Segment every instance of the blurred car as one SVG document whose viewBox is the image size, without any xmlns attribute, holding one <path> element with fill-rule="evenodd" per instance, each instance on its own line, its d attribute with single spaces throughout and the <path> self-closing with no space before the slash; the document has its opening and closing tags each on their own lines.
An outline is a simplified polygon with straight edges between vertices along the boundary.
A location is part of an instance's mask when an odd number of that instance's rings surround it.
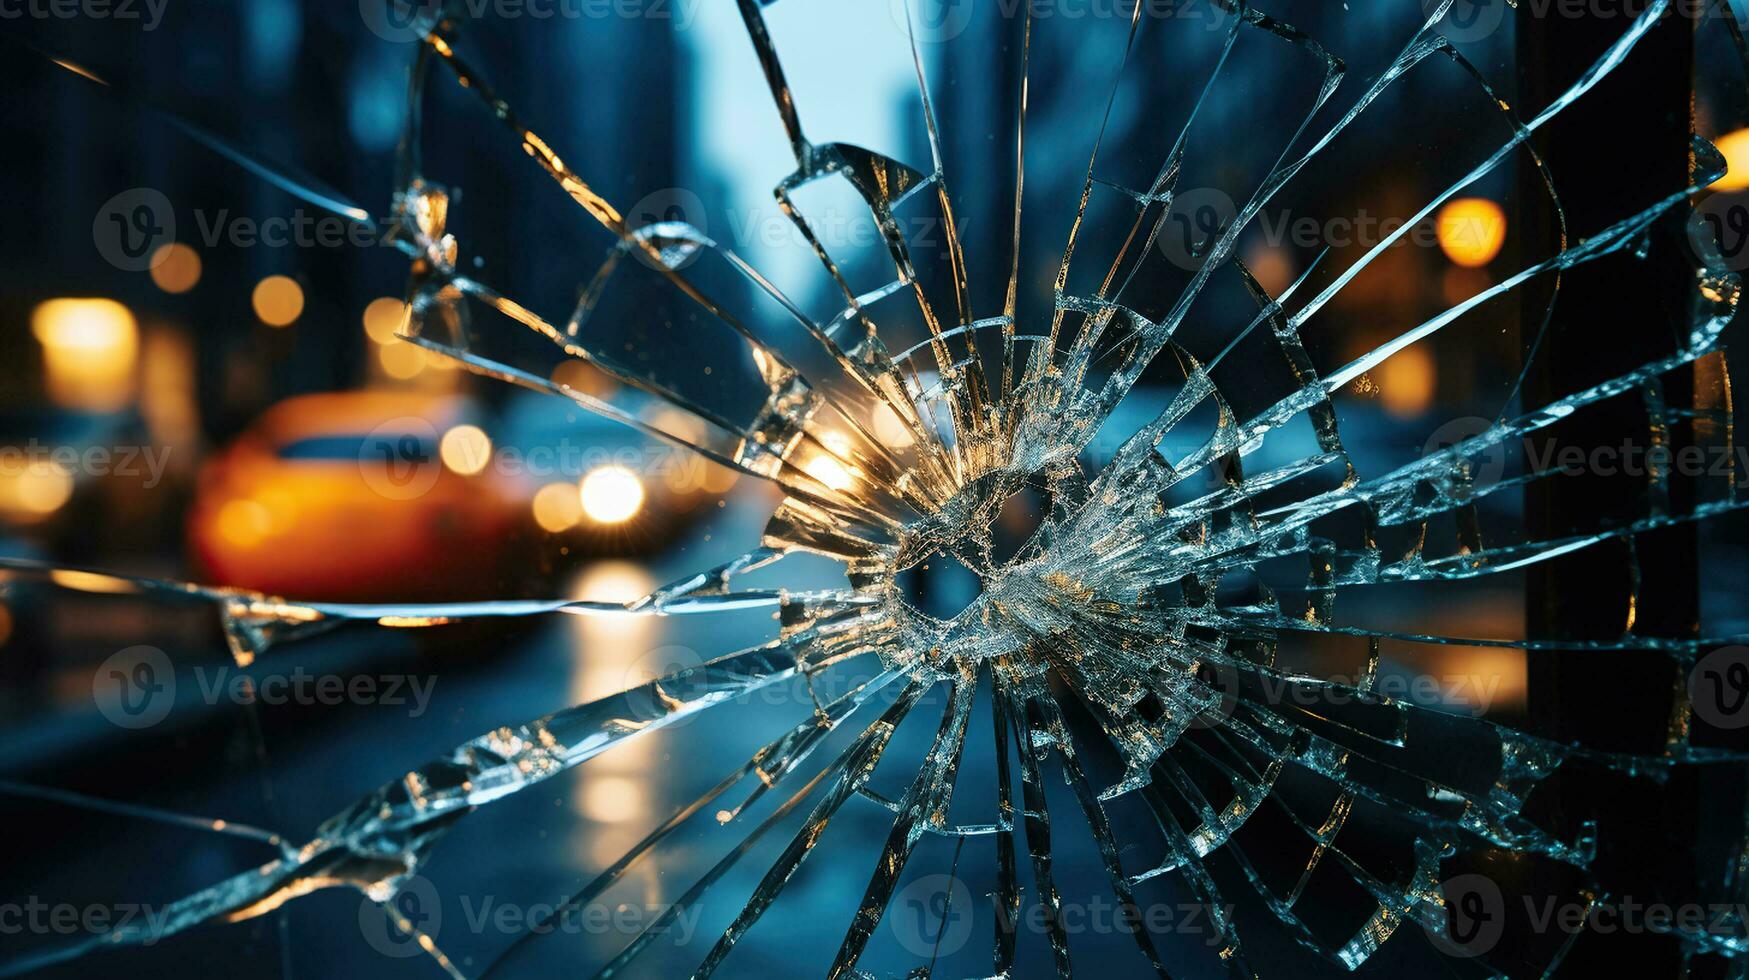
<svg viewBox="0 0 1749 980">
<path fill-rule="evenodd" d="M 405 391 L 359 391 L 298 396 L 275 404 L 200 472 L 188 528 L 195 557 L 213 582 L 294 597 L 337 600 L 436 599 L 500 594 L 508 536 L 528 511 L 517 484 L 492 468 L 478 408 L 466 397 Z"/>
<path fill-rule="evenodd" d="M 526 481 L 534 520 L 543 530 L 587 555 L 635 555 L 651 553 L 676 539 L 710 510 L 705 504 L 716 501 L 736 483 L 736 473 L 697 454 L 557 398 L 534 393 L 517 393 L 506 403 L 498 433 L 503 468 Z M 621 392 L 615 402 L 667 432 L 687 433 L 695 421 L 663 403 L 635 392 Z"/>
<path fill-rule="evenodd" d="M 403 390 L 371 390 L 298 396 L 274 405 L 201 471 L 188 526 L 192 550 L 208 581 L 297 598 L 359 601 L 468 599 L 551 593 L 561 567 L 602 555 L 647 555 L 676 538 L 734 478 L 729 472 L 635 430 L 545 395 L 512 398 L 499 422 L 489 426 L 480 407 L 464 396 Z"/>
</svg>

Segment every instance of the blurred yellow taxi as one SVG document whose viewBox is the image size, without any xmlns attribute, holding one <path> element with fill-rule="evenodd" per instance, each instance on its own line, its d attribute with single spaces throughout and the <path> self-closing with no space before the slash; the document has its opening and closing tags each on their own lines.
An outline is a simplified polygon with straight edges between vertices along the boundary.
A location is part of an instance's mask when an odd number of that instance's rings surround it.
<svg viewBox="0 0 1749 980">
<path fill-rule="evenodd" d="M 300 598 L 334 600 L 449 599 L 506 593 L 505 574 L 512 571 L 511 532 L 528 522 L 527 492 L 490 465 L 492 448 L 472 402 L 462 396 L 404 391 L 359 391 L 298 396 L 274 405 L 201 471 L 189 523 L 190 545 L 204 572 L 217 583 Z"/>
</svg>

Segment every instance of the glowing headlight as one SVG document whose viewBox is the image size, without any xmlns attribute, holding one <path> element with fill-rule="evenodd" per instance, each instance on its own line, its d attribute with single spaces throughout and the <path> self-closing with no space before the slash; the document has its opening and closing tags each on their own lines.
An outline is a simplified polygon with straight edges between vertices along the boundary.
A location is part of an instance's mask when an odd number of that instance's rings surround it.
<svg viewBox="0 0 1749 980">
<path fill-rule="evenodd" d="M 603 524 L 617 524 L 628 520 L 641 509 L 645 496 L 644 488 L 636 475 L 622 466 L 604 466 L 588 472 L 581 484 L 580 495 L 583 511 L 592 521 Z"/>
</svg>

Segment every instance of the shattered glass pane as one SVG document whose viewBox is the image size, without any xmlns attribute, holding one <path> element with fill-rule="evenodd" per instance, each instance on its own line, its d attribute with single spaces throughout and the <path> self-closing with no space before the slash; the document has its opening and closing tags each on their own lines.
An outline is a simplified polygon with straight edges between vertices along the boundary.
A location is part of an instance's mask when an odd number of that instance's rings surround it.
<svg viewBox="0 0 1749 980">
<path fill-rule="evenodd" d="M 1101 967 L 1189 976 L 1444 970 L 1460 976 L 1550 971 L 1587 948 L 1559 929 L 1520 929 L 1512 911 L 1548 899 L 1581 915 L 1648 886 L 1611 880 L 1622 846 L 1574 788 L 1592 779 L 1655 797 L 1743 764 L 1727 704 L 1749 689 L 1740 570 L 1722 601 L 1683 587 L 1697 565 L 1740 563 L 1744 526 L 1726 349 L 1745 229 L 1713 187 L 1727 168 L 1713 142 L 1744 120 L 1741 7 L 1653 0 L 1615 18 L 1593 51 L 1539 6 L 1381 0 L 1343 5 L 1216 0 L 1111 5 L 1104 16 L 1069 17 L 1057 4 L 896 3 L 890 37 L 861 37 L 855 15 L 793 0 L 721 2 L 703 11 L 687 45 L 739 45 L 719 56 L 770 93 L 733 198 L 776 200 L 776 235 L 748 235 L 695 194 L 588 167 L 594 148 L 557 146 L 494 78 L 516 59 L 468 4 L 390 5 L 383 25 L 415 37 L 393 199 L 379 216 L 55 52 L 57 65 L 172 123 L 278 188 L 378 233 L 406 258 L 408 311 L 398 337 L 478 375 L 610 419 L 776 489 L 773 507 L 733 550 L 661 585 L 616 598 L 331 603 L 8 558 L 6 587 L 217 610 L 236 669 L 289 660 L 343 624 L 370 635 L 498 619 L 573 620 L 585 655 L 609 658 L 626 623 L 760 621 L 761 642 L 626 667 L 625 684 L 583 691 L 536 718 L 455 712 L 476 734 L 422 760 L 372 757 L 383 784 L 320 788 L 351 800 L 318 825 L 256 829 L 248 811 L 207 818 L 40 785 L 0 783 L 36 815 L 96 812 L 118 841 L 147 821 L 239 839 L 257 850 L 214 850 L 205 880 L 135 920 L 0 952 L 0 975 L 113 968 L 232 923 L 277 923 L 254 953 L 290 973 L 294 947 L 316 940 L 369 959 L 399 938 L 427 973 L 652 975 L 1035 976 Z M 642 779 L 659 766 L 685 794 L 637 808 L 638 827 L 589 834 L 584 878 L 505 864 L 492 887 L 524 896 L 512 926 L 464 927 L 481 909 L 444 872 L 447 857 L 562 832 L 554 804 Z M 1710 825 L 1692 894 L 1655 896 L 1726 911 L 1650 927 L 1699 973 L 1740 974 L 1745 811 L 1741 797 L 1701 804 Z M 470 242 L 471 178 L 486 208 L 511 187 L 594 234 L 583 255 L 543 238 Z M 1657 74 L 1671 36 L 1692 32 L 1702 122 L 1693 141 L 1616 84 Z M 1659 722 L 1651 735 L 1527 702 L 1615 672 Z M 335 893 L 365 896 L 362 940 L 299 934 L 290 915 Z M 910 88 L 898 123 L 845 119 L 833 101 L 896 79 Z M 107 663 L 113 711 L 177 667 L 143 653 Z M 1555 30 L 1578 71 L 1513 64 L 1514 30 Z M 736 763 L 719 767 L 691 721 L 731 715 Z M 635 79 L 622 92 L 576 93 L 578 115 L 638 101 Z M 1456 383 L 1464 418 L 1426 416 L 1427 391 Z M 1675 175 L 1611 163 L 1656 142 Z M 1604 99 L 1620 108 L 1610 131 L 1566 123 Z M 1383 162 L 1417 180 L 1355 185 L 1362 164 Z M 1427 423 L 1410 445 L 1382 432 L 1391 413 Z M 1442 255 L 1451 258 L 1436 293 L 1405 285 Z M 527 158 L 466 156 L 456 150 L 491 140 Z M 275 795 L 301 792 L 265 760 L 260 774 Z"/>
</svg>

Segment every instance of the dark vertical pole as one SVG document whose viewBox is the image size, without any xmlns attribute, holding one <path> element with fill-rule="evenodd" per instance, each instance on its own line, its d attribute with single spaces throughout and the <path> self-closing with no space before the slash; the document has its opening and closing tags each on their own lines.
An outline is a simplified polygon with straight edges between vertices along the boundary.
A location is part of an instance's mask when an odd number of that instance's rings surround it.
<svg viewBox="0 0 1749 980">
<path fill-rule="evenodd" d="M 1670 12 L 1615 73 L 1539 134 L 1538 145 L 1553 172 L 1574 237 L 1590 235 L 1689 181 L 1694 24 L 1691 13 Z M 1619 255 L 1566 276 L 1555 316 L 1526 385 L 1526 408 L 1537 406 L 1674 351 L 1692 283 L 1679 228 L 1665 227 L 1645 260 Z M 1632 612 L 1635 633 L 1668 636 L 1693 635 L 1698 621 L 1698 582 L 1692 526 L 1593 547 L 1531 567 L 1527 581 L 1527 625 L 1531 636 L 1606 641 L 1622 636 Z M 1697 780 L 1679 775 L 1662 787 L 1616 773 L 1566 771 L 1550 787 L 1557 824 L 1570 835 L 1585 821 L 1597 821 L 1599 852 L 1593 871 L 1615 900 L 1671 901 L 1693 894 L 1700 791 Z M 1662 654 L 1610 651 L 1530 653 L 1530 705 L 1534 723 L 1547 736 L 1636 753 L 1660 753 L 1670 717 L 1670 693 L 1682 675 L 1680 666 Z M 1631 25 L 1621 11 L 1644 5 L 1552 5 L 1538 13 L 1521 5 L 1517 19 L 1520 102 L 1527 116 L 1550 102 Z M 1631 477 L 1587 472 L 1537 481 L 1526 495 L 1527 532 L 1541 540 L 1602 527 L 1620 519 L 1624 502 L 1645 491 Z M 1581 934 L 1562 972 L 1588 976 L 1592 968 L 1643 977 L 1677 976 L 1681 949 L 1669 936 L 1619 930 Z M 1647 433 L 1644 404 L 1630 394 L 1557 426 L 1540 440 L 1560 446 L 1620 446 L 1625 434 L 1644 449 Z M 1547 198 L 1528 163 L 1521 172 L 1522 228 L 1529 258 L 1553 253 L 1553 211 L 1531 204 Z M 1663 389 L 1672 408 L 1692 404 L 1692 386 L 1686 375 Z M 1539 302 L 1523 316 L 1527 331 L 1541 320 Z M 1673 501 L 1687 499 L 1681 487 L 1672 485 Z"/>
</svg>

